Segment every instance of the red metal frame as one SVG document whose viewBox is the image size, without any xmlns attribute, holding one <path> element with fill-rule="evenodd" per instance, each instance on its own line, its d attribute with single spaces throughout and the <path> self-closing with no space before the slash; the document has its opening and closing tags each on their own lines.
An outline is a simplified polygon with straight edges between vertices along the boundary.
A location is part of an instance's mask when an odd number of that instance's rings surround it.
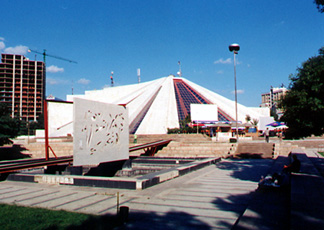
<svg viewBox="0 0 324 230">
<path fill-rule="evenodd" d="M 48 135 L 48 115 L 47 100 L 44 100 L 44 121 L 45 137 L 45 159 L 48 160 L 49 160 L 49 150 L 51 150 L 56 159 L 57 157 L 54 151 L 49 144 Z"/>
<path fill-rule="evenodd" d="M 144 144 L 134 146 L 129 148 L 129 152 L 135 151 L 137 150 L 144 149 L 144 153 L 145 155 L 154 156 L 154 155 L 158 150 L 158 148 L 166 145 L 173 140 L 160 140 L 158 141 L 152 142 Z"/>
<path fill-rule="evenodd" d="M 8 173 L 26 169 L 53 165 L 69 163 L 73 162 L 73 156 L 59 157 L 54 156 L 56 157 L 55 159 L 51 158 L 52 159 L 48 158 L 20 160 L 16 160 L 3 162 L 0 162 L 0 174 L 3 173 Z M 153 156 L 158 150 L 159 148 L 164 146 L 173 140 L 160 140 L 158 141 L 152 142 L 135 146 L 129 148 L 129 152 L 135 151 L 137 150 L 144 149 L 145 155 Z M 51 148 L 48 144 L 47 149 Z"/>
<path fill-rule="evenodd" d="M 0 174 L 3 173 L 8 173 L 26 169 L 35 168 L 60 164 L 71 163 L 73 160 L 73 156 L 69 156 L 67 157 L 62 157 L 54 159 L 32 159 L 20 161 L 18 160 L 17 162 L 13 161 L 7 162 L 6 163 L 1 165 L 0 168 Z"/>
<path fill-rule="evenodd" d="M 185 117 L 188 115 L 187 109 L 185 107 L 182 96 L 181 95 L 178 87 L 176 83 L 177 82 L 183 81 L 179 79 L 174 79 L 174 81 L 173 81 L 175 89 L 177 92 L 179 99 L 180 106 L 184 114 L 184 118 Z"/>
</svg>

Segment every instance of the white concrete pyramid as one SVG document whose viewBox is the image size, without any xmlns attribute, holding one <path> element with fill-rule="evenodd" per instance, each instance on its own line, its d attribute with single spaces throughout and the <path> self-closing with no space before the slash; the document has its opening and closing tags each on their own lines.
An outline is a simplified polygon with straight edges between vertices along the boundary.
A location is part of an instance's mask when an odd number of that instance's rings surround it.
<svg viewBox="0 0 324 230">
<path fill-rule="evenodd" d="M 184 78 L 177 78 L 171 75 L 171 76 L 160 78 L 156 80 L 131 85 L 111 87 L 98 90 L 86 91 L 84 95 L 67 95 L 67 101 L 73 101 L 73 97 L 80 97 L 86 99 L 109 103 L 126 105 L 129 110 L 129 115 L 130 129 L 137 134 L 163 134 L 167 133 L 167 128 L 179 128 L 179 122 L 176 97 L 174 83 L 174 79 L 180 79 L 201 95 L 212 103 L 217 105 L 223 112 L 233 118 L 235 117 L 235 102 L 202 87 Z M 248 108 L 238 103 L 238 120 L 244 123 L 246 115 L 248 115 L 252 118 L 258 119 L 261 117 L 269 116 L 269 110 L 258 108 Z"/>
</svg>

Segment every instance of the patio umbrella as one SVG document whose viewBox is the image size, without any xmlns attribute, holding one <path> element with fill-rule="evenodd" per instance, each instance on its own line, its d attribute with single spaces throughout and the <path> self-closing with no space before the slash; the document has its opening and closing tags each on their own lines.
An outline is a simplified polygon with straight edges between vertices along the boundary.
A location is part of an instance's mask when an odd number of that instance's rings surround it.
<svg viewBox="0 0 324 230">
<path fill-rule="evenodd" d="M 208 126 L 210 127 L 230 127 L 231 125 L 227 123 L 218 123 L 214 124 Z"/>
<path fill-rule="evenodd" d="M 285 126 L 287 125 L 283 122 L 280 122 L 277 121 L 270 123 L 265 126 L 278 127 Z"/>
<path fill-rule="evenodd" d="M 251 124 L 251 123 L 243 123 L 242 126 L 245 127 L 253 127 L 256 126 Z"/>
<path fill-rule="evenodd" d="M 238 127 L 243 127 L 243 124 L 241 122 L 237 122 L 237 123 L 234 121 L 232 122 L 231 123 L 231 127 L 234 127 L 235 129 L 236 125 L 236 123 Z"/>
</svg>

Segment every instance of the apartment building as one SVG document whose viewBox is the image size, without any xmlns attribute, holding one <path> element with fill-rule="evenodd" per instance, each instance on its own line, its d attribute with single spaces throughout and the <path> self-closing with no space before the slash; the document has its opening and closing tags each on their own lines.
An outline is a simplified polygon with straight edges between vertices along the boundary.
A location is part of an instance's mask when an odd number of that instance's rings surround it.
<svg viewBox="0 0 324 230">
<path fill-rule="evenodd" d="M 38 117 L 43 111 L 43 101 L 45 97 L 45 67 L 44 62 L 38 61 L 31 61 L 22 55 L 8 54 L 1 54 L 0 73 L 0 103 L 7 103 L 10 107 L 12 117 L 18 117 L 23 120 L 28 121 L 36 121 Z"/>
<path fill-rule="evenodd" d="M 284 96 L 288 90 L 287 88 L 283 87 L 277 88 L 271 87 L 270 92 L 262 94 L 261 96 L 262 98 L 262 102 L 260 106 L 261 107 L 273 107 L 273 106 L 278 104 L 278 103 Z"/>
<path fill-rule="evenodd" d="M 279 107 L 278 109 L 278 105 L 280 101 L 285 95 L 288 90 L 288 89 L 284 87 L 280 87 L 276 88 L 275 87 L 271 87 L 270 90 L 271 91 L 267 93 L 263 93 L 261 96 L 262 100 L 260 107 L 268 107 L 271 109 L 275 108 L 278 116 L 281 117 L 283 112 Z"/>
</svg>

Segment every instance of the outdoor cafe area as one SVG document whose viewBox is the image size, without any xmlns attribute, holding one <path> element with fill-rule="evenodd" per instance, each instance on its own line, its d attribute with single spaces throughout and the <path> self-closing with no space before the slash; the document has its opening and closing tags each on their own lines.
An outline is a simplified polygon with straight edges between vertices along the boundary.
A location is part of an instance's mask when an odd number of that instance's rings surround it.
<svg viewBox="0 0 324 230">
<path fill-rule="evenodd" d="M 260 136 L 264 136 L 264 130 L 259 130 L 257 125 L 253 125 L 250 123 L 244 123 L 238 122 L 236 125 L 236 122 L 218 122 L 213 124 L 209 124 L 197 123 L 199 124 L 192 123 L 190 127 L 197 127 L 197 131 L 203 133 L 212 138 L 212 141 L 219 142 L 229 142 L 231 139 L 236 138 L 236 127 L 238 130 L 238 135 L 241 140 L 251 140 Z M 266 129 L 268 127 L 270 136 L 278 136 L 278 138 L 282 138 L 286 129 L 289 128 L 282 122 L 273 122 L 266 125 Z"/>
</svg>

